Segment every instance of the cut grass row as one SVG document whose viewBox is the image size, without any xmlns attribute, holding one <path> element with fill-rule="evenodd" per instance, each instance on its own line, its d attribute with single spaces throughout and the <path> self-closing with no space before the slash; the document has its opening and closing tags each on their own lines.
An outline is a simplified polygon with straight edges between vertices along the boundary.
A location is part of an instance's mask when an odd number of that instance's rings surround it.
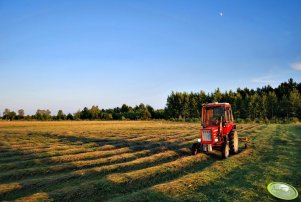
<svg viewBox="0 0 301 202">
<path fill-rule="evenodd" d="M 20 141 L 19 144 L 14 146 L 17 148 L 22 148 L 22 153 L 19 155 L 22 155 L 22 159 L 26 158 L 27 157 L 23 155 L 35 153 L 38 157 L 39 156 L 39 152 L 45 152 L 50 151 L 49 155 L 47 156 L 55 155 L 53 150 L 62 150 L 67 149 L 65 150 L 70 150 L 69 146 L 64 146 L 66 145 L 61 146 L 59 145 L 55 145 L 43 147 L 43 148 L 47 148 L 44 150 L 40 150 L 35 147 L 34 150 L 29 144 L 28 149 L 32 151 L 24 152 L 27 149 L 25 145 L 24 147 L 24 144 L 20 145 Z M 156 141 L 162 141 L 167 140 L 167 142 L 175 142 L 175 141 L 179 142 L 188 140 L 195 137 L 195 135 L 188 136 L 188 138 L 186 134 L 179 135 L 173 134 L 172 135 L 168 135 L 164 137 L 159 138 L 155 137 L 144 136 L 138 137 L 137 141 L 141 140 Z M 16 153 L 12 152 L 13 153 L 8 152 L 3 154 L 2 157 L 9 156 L 15 154 L 15 155 L 18 154 L 18 151 L 14 152 Z M 13 158 L 11 159 L 4 159 L 5 161 L 14 160 L 18 160 Z M 135 140 L 135 136 L 133 139 L 127 139 L 125 140 L 133 141 Z M 88 147 L 91 145 L 89 145 L 84 144 L 80 146 L 86 147 L 87 145 Z M 172 139 L 170 139 L 170 137 L 175 137 Z M 252 129 L 255 126 L 251 126 Z M 92 145 L 90 146 L 94 146 L 96 145 Z M 44 155 L 41 156 L 45 157 Z M 117 145 L 116 145 L 117 147 L 119 146 Z M 0 160 L 1 162 L 1 158 Z"/>
<path fill-rule="evenodd" d="M 84 182 L 77 178 L 72 182 L 73 186 L 70 185 L 70 181 L 65 184 L 61 184 L 61 186 L 52 191 L 47 190 L 50 197 L 55 199 L 70 200 L 85 200 L 88 195 L 97 190 L 97 194 L 93 197 L 101 201 L 106 200 L 113 195 L 120 193 L 125 193 L 135 188 L 149 186 L 163 180 L 168 180 L 173 179 L 185 174 L 188 170 L 185 171 L 184 169 L 196 165 L 201 165 L 200 162 L 204 162 L 203 166 L 208 165 L 210 161 L 206 162 L 207 156 L 203 155 L 202 157 L 196 158 L 189 157 L 177 158 L 172 157 L 172 161 L 164 163 L 158 161 L 157 157 L 149 158 L 150 162 L 143 162 L 146 168 L 142 167 L 136 167 L 138 174 L 129 178 L 121 183 L 112 183 L 107 177 L 103 177 L 109 173 L 103 173 L 106 167 L 101 168 L 93 169 L 93 173 L 84 173 L 89 175 L 89 177 L 86 176 Z M 138 158 L 135 162 L 137 164 L 142 164 Z M 154 161 L 159 165 L 152 166 Z M 144 172 L 145 168 L 148 172 Z M 115 167 L 113 165 L 109 167 Z M 112 177 L 114 176 L 108 175 Z"/>
<path fill-rule="evenodd" d="M 80 159 L 87 159 L 87 154 L 91 155 L 88 153 L 84 153 L 77 156 L 76 155 L 72 156 L 68 156 L 66 160 L 71 161 L 68 163 L 62 163 L 55 165 L 51 165 L 54 163 L 59 163 L 57 162 L 49 161 L 49 159 L 44 159 L 44 162 L 35 160 L 22 162 L 24 166 L 31 165 L 32 161 L 41 166 L 36 165 L 33 167 L 27 168 L 21 167 L 21 170 L 19 164 L 17 163 L 10 164 L 10 171 L 0 174 L 0 181 L 6 181 L 20 179 L 29 176 L 43 175 L 52 173 L 56 172 L 60 172 L 72 169 L 76 169 L 82 167 L 89 167 L 101 164 L 107 162 L 114 163 L 111 161 L 115 159 L 117 160 L 119 159 L 124 161 L 125 160 L 134 154 L 131 152 L 125 153 L 120 149 L 121 153 L 116 152 L 116 150 L 104 151 L 103 156 L 110 154 L 114 154 L 116 155 L 111 155 L 106 158 L 98 158 L 95 156 L 90 156 L 97 159 L 92 160 L 88 160 L 80 161 Z M 141 152 L 148 151 L 153 154 L 167 150 L 171 149 L 175 151 L 179 154 L 189 154 L 189 150 L 185 150 L 186 147 L 182 147 L 187 143 L 177 145 L 175 144 L 162 146 L 162 144 L 158 143 L 150 143 L 145 145 L 139 145 L 132 147 L 132 151 L 133 150 L 139 151 L 135 153 Z M 8 168 L 7 164 L 3 169 Z M 67 156 L 61 156 L 62 158 Z M 128 148 L 123 148 L 123 150 L 126 149 Z M 69 158 L 73 160 L 67 159 Z"/>
<path fill-rule="evenodd" d="M 17 192 L 27 191 L 32 187 L 39 188 L 56 185 L 59 182 L 61 186 L 64 181 L 68 181 L 67 184 L 69 184 L 72 179 L 78 183 L 72 182 L 75 184 L 79 184 L 82 180 L 83 176 L 86 182 L 89 178 L 92 181 L 99 177 L 115 171 L 129 170 L 133 170 L 141 168 L 147 167 L 152 164 L 159 164 L 163 162 L 169 161 L 177 158 L 178 154 L 172 151 L 168 151 L 144 157 L 147 152 L 143 151 L 138 153 L 142 154 L 140 158 L 139 154 L 136 155 L 137 158 L 131 161 L 122 163 L 111 164 L 104 166 L 95 167 L 87 169 L 83 169 L 71 172 L 65 173 L 60 173 L 56 175 L 52 175 L 45 177 L 40 177 L 33 179 L 29 179 L 20 181 L 19 184 L 22 186 L 18 188 L 16 192 L 11 192 L 8 194 L 3 193 L 6 198 L 15 197 L 19 194 Z M 14 184 L 16 183 L 8 183 L 8 185 Z"/>
<path fill-rule="evenodd" d="M 82 148 L 78 148 L 72 149 L 67 147 L 58 151 L 57 151 L 56 147 L 53 148 L 49 148 L 49 151 L 39 150 L 33 149 L 35 150 L 28 153 L 22 154 L 18 154 L 21 156 L 17 156 L 18 152 L 13 152 L 8 155 L 4 154 L 0 160 L 0 162 L 16 161 L 20 161 L 22 158 L 22 161 L 27 160 L 37 159 L 54 156 L 58 156 L 70 154 L 74 154 L 86 152 L 91 152 L 94 150 L 100 150 L 102 151 L 108 149 L 112 149 L 124 146 L 128 146 L 134 149 L 135 145 L 140 143 L 140 141 L 135 142 L 130 139 L 129 142 L 125 142 L 128 140 L 123 140 L 119 142 L 113 142 L 115 143 L 114 147 L 113 145 L 105 145 L 100 147 L 86 148 L 87 147 Z M 145 136 L 144 140 L 145 140 L 144 144 L 149 144 L 149 142 L 161 142 L 165 140 L 168 140 L 165 142 L 170 143 L 175 142 L 179 143 L 188 140 L 192 139 L 196 136 L 194 135 L 187 136 L 183 135 L 179 137 L 174 137 L 174 136 L 162 138 L 162 137 L 158 138 L 158 137 L 153 138 L 151 137 Z M 57 161 L 63 161 L 64 157 L 56 157 L 52 159 L 56 162 L 58 158 L 59 160 Z M 5 167 L 9 165 L 3 165 L 2 167 Z M 13 157 L 10 156 L 14 153 Z M 35 154 L 36 155 L 31 155 L 31 154 Z M 0 169 L 1 171 L 1 166 L 0 165 Z M 76 156 L 75 154 L 74 159 Z"/>
<path fill-rule="evenodd" d="M 213 182 L 222 178 L 235 169 L 240 167 L 249 162 L 249 159 L 243 157 L 249 156 L 252 151 L 248 150 L 241 153 L 232 157 L 226 161 L 217 161 L 213 163 L 209 166 L 205 168 L 194 173 L 191 173 L 174 180 L 165 183 L 161 183 L 157 185 L 152 186 L 148 188 L 133 192 L 125 196 L 113 198 L 111 201 L 121 201 L 119 200 L 128 201 L 165 201 L 169 198 L 168 202 L 173 198 L 180 200 L 185 200 L 185 198 L 194 198 L 191 200 L 209 200 L 208 198 L 206 199 L 199 192 L 196 196 L 194 191 L 200 186 L 205 186 Z M 171 196 L 171 198 L 165 196 Z"/>
<path fill-rule="evenodd" d="M 21 168 L 20 173 L 31 173 L 31 175 L 36 172 L 39 173 L 40 170 L 43 170 L 49 166 L 43 166 L 43 164 L 52 165 L 50 164 L 56 163 L 74 161 L 77 161 L 85 159 L 85 160 L 90 159 L 96 159 L 93 161 L 97 166 L 97 162 L 98 163 L 104 162 L 104 159 L 98 159 L 99 157 L 108 155 L 109 156 L 112 154 L 121 154 L 125 152 L 129 152 L 128 148 L 121 148 L 123 149 L 119 149 L 111 151 L 102 151 L 83 153 L 72 155 L 67 155 L 56 157 L 47 158 L 41 159 L 35 159 L 34 156 L 32 160 L 26 160 L 16 163 L 12 163 L 2 164 L 0 167 L 1 170 L 11 170 L 10 172 L 6 172 L 4 176 L 0 176 L 1 179 L 4 180 L 6 176 L 10 176 L 11 172 L 16 174 L 13 176 L 18 176 L 18 172 L 12 169 Z M 158 152 L 158 145 L 162 151 L 162 145 L 152 144 L 148 143 L 147 146 L 148 148 L 152 148 L 154 152 Z M 94 165 L 89 161 L 80 161 L 79 164 L 75 162 L 73 162 L 73 165 L 77 165 L 81 164 L 82 166 L 84 163 L 88 166 Z M 71 168 L 69 164 L 61 164 L 57 170 L 60 170 L 63 169 L 65 165 L 67 168 Z M 42 166 L 43 167 L 36 166 L 32 169 L 33 168 L 27 169 L 23 169 L 25 168 L 32 165 L 32 163 Z M 135 150 L 137 150 L 146 148 L 143 146 L 138 146 L 131 148 Z M 177 149 L 180 147 L 174 147 L 176 146 L 170 147 L 170 146 L 165 149 Z M 57 169 L 49 169 L 51 170 L 55 170 Z"/>
<path fill-rule="evenodd" d="M 199 172 L 190 174 L 169 182 L 160 184 L 136 191 L 127 195 L 119 196 L 110 200 L 111 201 L 204 201 L 278 201 L 268 193 L 265 186 L 272 181 L 283 181 L 291 184 L 301 191 L 301 184 L 299 180 L 301 176 L 299 171 L 301 162 L 297 155 L 301 153 L 298 141 L 300 138 L 300 128 L 298 132 L 294 126 L 293 130 L 288 126 L 272 125 L 262 130 L 257 130 L 253 135 L 254 147 L 230 158 L 224 161 L 218 161 L 214 163 L 209 167 Z M 284 141 L 286 144 L 273 144 L 280 140 Z M 287 158 L 280 158 L 284 156 Z"/>
<path fill-rule="evenodd" d="M 136 146 L 140 144 L 139 143 L 133 142 L 127 142 L 121 141 L 121 142 L 114 145 L 106 145 L 98 147 L 90 148 L 81 148 L 71 149 L 66 148 L 62 150 L 57 151 L 54 147 L 54 151 L 52 151 L 46 152 L 42 151 L 39 153 L 33 153 L 14 155 L 15 156 L 7 155 L 9 156 L 4 155 L 0 160 L 0 162 L 12 162 L 12 163 L 9 164 L 11 165 L 15 163 L 14 162 L 11 161 L 18 161 L 22 163 L 27 160 L 29 161 L 36 160 L 47 160 L 48 162 L 53 161 L 53 162 L 68 161 L 78 158 L 97 158 L 98 156 L 97 154 L 101 155 L 101 153 L 111 153 L 113 148 L 118 154 L 121 148 L 118 147 L 120 147 L 127 146 L 131 148 L 131 150 L 136 150 L 141 148 L 141 146 Z M 142 142 L 145 144 L 149 144 L 150 140 L 146 142 Z M 6 164 L 5 164 L 2 167 L 3 167 L 10 166 Z M 159 143 L 160 139 L 156 139 Z M 151 139 L 154 141 L 155 143 L 155 139 Z M 173 141 L 173 139 L 172 139 L 168 141 Z M 104 151 L 106 150 L 112 150 L 110 151 Z M 1 170 L 1 164 L 0 166 L 0 170 Z M 186 138 L 182 139 L 185 140 Z M 124 150 L 121 151 L 125 151 L 125 148 Z"/>
<path fill-rule="evenodd" d="M 195 165 L 188 160 L 192 157 L 179 157 L 190 153 L 188 148 L 191 144 L 198 137 L 199 129 L 196 132 L 186 125 L 184 130 L 176 124 L 171 127 L 164 127 L 165 130 L 172 131 L 165 136 L 161 136 L 150 134 L 157 130 L 162 134 L 162 129 L 160 128 L 146 126 L 143 130 L 138 127 L 131 128 L 135 133 L 127 131 L 128 134 L 123 134 L 124 139 L 113 137 L 112 133 L 100 138 L 98 134 L 90 135 L 84 138 L 71 132 L 67 135 L 61 135 L 59 136 L 51 134 L 43 139 L 51 139 L 50 143 L 45 140 L 40 146 L 42 147 L 34 150 L 33 155 L 28 154 L 13 156 L 12 160 L 17 157 L 28 157 L 28 159 L 24 159 L 19 162 L 9 162 L 1 161 L 6 158 L 0 158 L 0 181 L 6 184 L 0 185 L 0 199 L 13 200 L 26 195 L 36 197 L 50 197 L 58 200 L 65 199 L 75 199 L 80 195 L 79 199 L 85 199 L 86 194 L 96 189 L 104 187 L 106 191 L 93 194 L 95 198 L 99 198 L 107 200 L 114 196 L 118 197 L 118 190 L 131 194 L 134 189 L 141 189 L 149 187 L 165 181 L 172 180 L 187 174 L 187 172 L 195 172 L 199 165 Z M 112 148 L 107 148 L 107 156 L 95 156 L 99 148 L 107 146 Z M 67 147 L 59 151 L 52 151 L 52 149 L 61 147 L 60 143 L 67 144 Z M 42 138 L 31 135 L 31 142 L 39 142 Z M 22 141 L 18 143 L 12 139 L 9 140 L 17 147 L 22 147 Z M 47 192 L 47 194 L 36 194 L 37 189 L 42 190 Z M 1 149 L 6 153 L 5 147 L 9 146 L 9 142 Z M 111 140 L 112 145 L 105 145 L 105 143 L 110 143 Z M 1 170 L 8 171 L 4 175 Z M 151 128 L 152 132 L 140 132 L 150 130 Z M 200 159 L 204 162 L 209 162 L 208 160 Z M 115 154 L 116 149 L 121 151 Z M 158 157 L 159 154 L 165 154 L 161 157 Z M 30 151 L 30 146 L 25 149 Z M 75 152 L 72 156 L 69 152 Z M 172 156 L 164 156 L 167 153 Z M 30 169 L 30 165 L 35 166 Z M 67 197 L 63 195 L 67 193 Z"/>
</svg>

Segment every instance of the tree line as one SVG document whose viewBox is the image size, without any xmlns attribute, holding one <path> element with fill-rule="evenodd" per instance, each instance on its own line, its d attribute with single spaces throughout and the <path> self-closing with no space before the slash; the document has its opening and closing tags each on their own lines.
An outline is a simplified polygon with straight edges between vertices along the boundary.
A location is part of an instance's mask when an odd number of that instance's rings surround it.
<svg viewBox="0 0 301 202">
<path fill-rule="evenodd" d="M 301 83 L 296 83 L 293 79 L 289 79 L 288 82 L 281 83 L 278 87 L 274 88 L 268 85 L 261 88 L 257 88 L 256 90 L 247 88 L 241 89 L 239 88 L 235 91 L 228 91 L 222 92 L 217 88 L 213 93 L 207 94 L 203 91 L 197 93 L 189 92 L 172 92 L 167 99 L 167 105 L 165 109 L 165 113 L 169 119 L 199 119 L 201 116 L 201 107 L 202 103 L 219 102 L 226 102 L 231 103 L 236 120 L 261 120 L 284 119 L 301 119 Z"/>
<path fill-rule="evenodd" d="M 298 83 L 291 79 L 286 82 L 281 83 L 278 87 L 274 88 L 268 85 L 261 88 L 253 89 L 244 88 L 244 89 L 239 88 L 235 91 L 228 91 L 222 92 L 218 89 L 211 93 L 205 93 L 204 91 L 196 92 L 172 92 L 167 98 L 166 108 L 162 109 L 155 109 L 149 105 L 141 104 L 134 107 L 123 104 L 122 106 L 111 109 L 102 109 L 97 106 L 87 107 L 72 114 L 70 113 L 66 114 L 60 109 L 56 115 L 51 115 L 50 110 L 46 110 L 38 109 L 34 115 L 25 115 L 23 108 L 17 111 L 17 113 L 8 109 L 4 110 L 2 119 L 11 120 L 138 120 L 161 119 L 188 121 L 198 121 L 201 117 L 201 107 L 203 103 L 218 102 L 227 102 L 232 104 L 235 119 L 238 121 L 245 120 L 265 120 L 288 119 L 301 119 L 301 83 Z"/>
<path fill-rule="evenodd" d="M 133 107 L 124 104 L 120 107 L 118 107 L 111 109 L 100 109 L 99 106 L 94 105 L 90 108 L 86 107 L 85 106 L 83 110 L 79 110 L 71 115 L 71 113 L 65 114 L 63 110 L 59 110 L 56 115 L 51 115 L 51 110 L 44 110 L 38 109 L 34 115 L 29 115 L 25 116 L 23 109 L 18 110 L 18 113 L 15 112 L 8 109 L 4 110 L 2 119 L 9 120 L 39 120 L 43 121 L 56 120 L 138 120 L 161 119 L 165 118 L 164 110 L 160 109 L 156 110 L 149 105 L 144 105 L 142 102 L 140 105 Z"/>
</svg>

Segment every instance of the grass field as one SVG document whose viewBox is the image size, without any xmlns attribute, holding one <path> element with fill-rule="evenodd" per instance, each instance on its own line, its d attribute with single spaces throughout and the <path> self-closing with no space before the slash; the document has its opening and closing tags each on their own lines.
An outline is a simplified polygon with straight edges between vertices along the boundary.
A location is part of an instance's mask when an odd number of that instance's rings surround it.
<svg viewBox="0 0 301 202">
<path fill-rule="evenodd" d="M 242 124 L 238 126 L 239 136 L 244 137 L 249 137 L 253 142 L 247 150 L 241 142 L 239 153 L 225 160 L 220 159 L 220 152 L 216 151 L 208 155 L 203 153 L 191 157 L 189 147 L 199 137 L 200 124 L 144 121 L 129 122 L 125 121 L 107 122 L 88 121 L 74 122 L 6 122 L 2 121 L 0 125 L 0 200 L 35 201 L 60 201 L 64 200 L 79 201 L 278 201 L 267 193 L 266 187 L 270 181 L 282 181 L 292 184 L 301 193 L 301 124 L 279 125 L 274 124 L 268 125 Z"/>
</svg>

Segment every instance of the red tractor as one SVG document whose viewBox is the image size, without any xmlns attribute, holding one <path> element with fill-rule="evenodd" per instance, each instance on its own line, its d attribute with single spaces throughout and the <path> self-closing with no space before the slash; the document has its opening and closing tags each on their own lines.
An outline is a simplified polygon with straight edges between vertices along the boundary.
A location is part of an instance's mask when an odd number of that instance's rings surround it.
<svg viewBox="0 0 301 202">
<path fill-rule="evenodd" d="M 222 158 L 228 158 L 230 154 L 234 154 L 238 153 L 238 134 L 236 130 L 236 125 L 234 122 L 231 105 L 228 103 L 219 103 L 215 103 L 203 104 L 202 107 L 202 128 L 200 132 L 200 138 L 198 139 L 198 143 L 194 143 L 191 148 L 193 156 L 201 151 L 210 152 L 214 148 L 222 151 Z"/>
</svg>

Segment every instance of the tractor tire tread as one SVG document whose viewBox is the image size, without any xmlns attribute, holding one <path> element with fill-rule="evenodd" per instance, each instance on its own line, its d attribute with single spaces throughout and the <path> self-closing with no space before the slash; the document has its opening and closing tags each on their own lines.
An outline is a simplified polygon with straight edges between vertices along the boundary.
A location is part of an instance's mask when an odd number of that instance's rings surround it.
<svg viewBox="0 0 301 202">
<path fill-rule="evenodd" d="M 236 154 L 238 151 L 238 147 L 235 152 L 235 144 L 234 140 L 235 142 L 235 136 L 234 138 L 235 134 L 235 131 L 237 135 L 238 136 L 237 132 L 235 130 L 232 130 L 228 136 L 229 138 L 229 143 L 230 153 L 232 154 Z M 237 136 L 237 141 L 238 141 L 238 137 Z"/>
</svg>

